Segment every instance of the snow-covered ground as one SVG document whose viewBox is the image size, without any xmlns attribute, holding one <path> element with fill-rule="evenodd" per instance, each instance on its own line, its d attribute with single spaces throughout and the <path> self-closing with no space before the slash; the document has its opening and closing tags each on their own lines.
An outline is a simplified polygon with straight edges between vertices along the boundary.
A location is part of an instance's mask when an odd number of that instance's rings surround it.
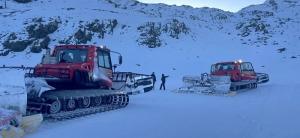
<svg viewBox="0 0 300 138">
<path fill-rule="evenodd" d="M 150 74 L 155 71 L 159 82 L 161 73 L 171 76 L 167 79 L 167 90 L 163 92 L 158 90 L 142 95 L 131 96 L 130 104 L 126 108 L 122 109 L 59 122 L 51 122 L 45 121 L 37 132 L 26 136 L 28 138 L 60 137 L 73 138 L 89 137 L 126 138 L 167 138 L 198 137 L 215 138 L 221 137 L 240 138 L 300 138 L 300 106 L 299 95 L 300 77 L 299 26 L 299 3 L 295 0 L 275 0 L 277 5 L 270 6 L 271 0 L 266 1 L 263 5 L 257 5 L 246 8 L 237 13 L 228 13 L 213 9 L 198 9 L 161 5 L 151 5 L 135 4 L 130 0 L 118 0 L 114 2 L 122 3 L 120 7 L 115 7 L 106 0 L 92 0 L 88 3 L 82 5 L 83 0 L 73 1 L 47 0 L 41 0 L 22 5 L 9 1 L 9 6 L 15 7 L 6 9 L 0 14 L 0 42 L 5 41 L 7 34 L 14 31 L 22 38 L 27 37 L 23 22 L 30 22 L 32 18 L 41 17 L 45 19 L 60 16 L 62 23 L 57 31 L 51 35 L 50 48 L 57 44 L 59 40 L 64 39 L 76 31 L 80 20 L 89 21 L 96 19 L 118 19 L 119 24 L 113 35 L 108 35 L 103 39 L 94 38 L 90 43 L 107 45 L 111 49 L 123 54 L 123 65 L 116 70 L 123 71 L 129 71 Z M 200 95 L 196 94 L 180 94 L 170 92 L 182 85 L 181 78 L 185 75 L 198 75 L 204 72 L 209 72 L 211 64 L 222 61 L 232 61 L 239 59 L 252 62 L 256 71 L 268 73 L 271 79 L 269 83 L 259 86 L 257 89 L 240 93 L 233 97 Z M 179 39 L 174 39 L 164 34 L 160 37 L 165 44 L 159 48 L 151 49 L 139 46 L 136 41 L 138 37 L 137 27 L 148 21 L 164 23 L 174 18 L 184 21 L 192 31 L 187 35 L 181 35 Z M 28 54 L 28 48 L 23 52 L 16 52 L 0 57 L 0 65 L 23 65 L 32 66 L 40 62 L 41 54 Z M 22 73 L 13 73 L 6 70 L 0 70 L 0 86 L 23 85 Z M 250 27 L 238 30 L 234 27 L 240 22 L 248 25 L 250 18 L 256 18 L 259 14 L 262 23 L 270 24 L 267 28 L 270 34 L 263 34 Z M 266 45 L 262 43 L 256 43 L 256 37 L 270 37 Z M 253 29 L 248 37 L 241 37 L 237 35 L 241 31 Z M 214 15 L 226 14 L 229 20 L 217 20 Z M 261 12 L 272 11 L 274 16 L 264 18 Z M 283 53 L 278 53 L 277 48 L 287 48 Z M 5 92 L 7 87 L 0 87 L 0 95 Z M 191 16 L 197 20 L 190 20 Z M 129 25 L 123 29 L 122 25 Z M 261 27 L 260 21 L 257 26 Z"/>
<path fill-rule="evenodd" d="M 298 89 L 295 85 L 282 85 L 274 83 L 262 86 L 258 89 L 242 93 L 234 97 L 210 96 L 206 96 L 194 94 L 178 94 L 169 92 L 157 91 L 141 95 L 131 97 L 131 102 L 127 108 L 118 110 L 60 122 L 44 122 L 40 129 L 35 133 L 27 136 L 28 138 L 55 137 L 76 138 L 85 137 L 89 137 L 126 138 L 180 138 L 184 137 L 195 138 L 203 137 L 210 138 L 219 138 L 223 137 L 240 138 L 281 138 L 285 137 L 292 138 L 296 138 L 300 136 L 299 128 L 300 124 L 299 114 L 300 110 L 298 97 L 300 96 Z"/>
<path fill-rule="evenodd" d="M 27 97 L 25 90 L 24 92 L 25 87 L 24 78 L 24 71 L 22 70 L 14 70 L 4 69 L 0 69 L 1 78 L 0 83 L 0 108 L 14 109 L 24 114 L 26 114 L 26 107 L 27 101 L 26 103 Z"/>
</svg>

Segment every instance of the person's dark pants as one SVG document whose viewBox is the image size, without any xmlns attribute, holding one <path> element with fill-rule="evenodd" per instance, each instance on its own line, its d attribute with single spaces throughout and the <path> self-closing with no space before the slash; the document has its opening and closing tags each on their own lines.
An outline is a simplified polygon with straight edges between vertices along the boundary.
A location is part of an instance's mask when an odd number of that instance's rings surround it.
<svg viewBox="0 0 300 138">
<path fill-rule="evenodd" d="M 153 81 L 153 91 L 155 88 L 155 81 Z"/>
<path fill-rule="evenodd" d="M 165 83 L 163 83 L 165 82 L 161 83 L 160 88 L 161 91 L 162 87 L 164 91 L 165 89 Z"/>
</svg>

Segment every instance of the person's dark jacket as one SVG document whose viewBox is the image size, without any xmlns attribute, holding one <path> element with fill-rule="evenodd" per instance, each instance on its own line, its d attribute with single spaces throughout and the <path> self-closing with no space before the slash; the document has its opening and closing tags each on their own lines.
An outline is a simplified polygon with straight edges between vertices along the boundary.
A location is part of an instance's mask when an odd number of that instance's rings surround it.
<svg viewBox="0 0 300 138">
<path fill-rule="evenodd" d="M 167 77 L 170 77 L 168 76 L 164 76 L 164 74 L 161 78 L 161 80 L 164 84 L 165 82 Z"/>
<path fill-rule="evenodd" d="M 151 74 L 151 76 L 154 82 L 156 82 L 156 78 L 155 74 Z"/>
</svg>

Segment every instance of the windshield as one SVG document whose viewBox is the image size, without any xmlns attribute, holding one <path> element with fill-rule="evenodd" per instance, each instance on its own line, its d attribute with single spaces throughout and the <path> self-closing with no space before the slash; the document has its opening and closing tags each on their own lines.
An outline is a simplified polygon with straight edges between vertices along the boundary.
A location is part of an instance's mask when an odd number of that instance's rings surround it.
<svg viewBox="0 0 300 138">
<path fill-rule="evenodd" d="M 251 63 L 244 63 L 242 64 L 241 65 L 241 70 L 244 71 L 254 71 L 253 67 Z"/>
<path fill-rule="evenodd" d="M 221 71 L 229 71 L 234 69 L 234 64 L 215 64 L 217 65 L 213 65 L 212 68 L 212 72 Z"/>
<path fill-rule="evenodd" d="M 60 64 L 61 63 L 82 63 L 87 61 L 87 52 L 88 54 L 87 50 L 83 49 L 60 49 L 59 51 L 58 49 L 56 56 Z"/>
</svg>

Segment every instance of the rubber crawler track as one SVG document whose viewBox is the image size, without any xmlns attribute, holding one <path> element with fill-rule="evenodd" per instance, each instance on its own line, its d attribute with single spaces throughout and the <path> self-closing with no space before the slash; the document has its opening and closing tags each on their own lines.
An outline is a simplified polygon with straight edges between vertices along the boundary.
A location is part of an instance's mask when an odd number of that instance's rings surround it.
<svg viewBox="0 0 300 138">
<path fill-rule="evenodd" d="M 129 96 L 126 94 L 107 94 L 112 97 L 111 98 L 109 104 L 103 104 L 99 106 L 91 106 L 88 108 L 76 108 L 75 110 L 69 111 L 64 110 L 57 113 L 52 114 L 46 113 L 48 112 L 42 111 L 46 108 L 43 109 L 34 111 L 29 108 L 28 109 L 28 115 L 39 113 L 42 113 L 45 119 L 48 120 L 63 120 L 75 118 L 92 114 L 114 110 L 126 107 L 129 103 Z M 40 103 L 43 104 L 45 103 Z"/>
</svg>

